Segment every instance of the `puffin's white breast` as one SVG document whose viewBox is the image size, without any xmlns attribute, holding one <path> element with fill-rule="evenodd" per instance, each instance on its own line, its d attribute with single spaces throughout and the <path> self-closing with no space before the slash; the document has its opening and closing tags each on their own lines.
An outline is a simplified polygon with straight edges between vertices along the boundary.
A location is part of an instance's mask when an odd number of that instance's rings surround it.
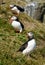
<svg viewBox="0 0 45 65">
<path fill-rule="evenodd" d="M 22 28 L 20 22 L 14 21 L 13 21 L 11 25 L 16 29 L 19 30 Z"/>
<path fill-rule="evenodd" d="M 13 27 L 17 27 L 20 26 L 20 23 L 16 21 L 13 21 L 12 24 Z"/>
<path fill-rule="evenodd" d="M 23 54 L 27 54 L 31 52 L 35 49 L 36 45 L 35 39 L 33 39 L 29 41 L 28 44 L 27 48 L 24 50 L 23 49 Z"/>
</svg>

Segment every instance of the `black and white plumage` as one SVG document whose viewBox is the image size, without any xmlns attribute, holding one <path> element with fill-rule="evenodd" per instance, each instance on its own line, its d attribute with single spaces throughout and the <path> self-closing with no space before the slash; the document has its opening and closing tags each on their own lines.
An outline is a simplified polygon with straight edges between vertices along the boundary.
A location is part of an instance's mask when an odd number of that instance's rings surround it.
<svg viewBox="0 0 45 65">
<path fill-rule="evenodd" d="M 20 12 L 24 12 L 24 8 L 20 6 L 16 5 L 10 5 L 10 8 L 12 8 L 16 7 Z"/>
<path fill-rule="evenodd" d="M 10 6 L 12 13 L 18 16 L 20 13 L 20 12 L 24 12 L 24 8 L 21 7 L 16 5 L 10 5 Z"/>
<path fill-rule="evenodd" d="M 31 31 L 30 33 L 28 33 L 29 40 L 22 45 L 18 51 L 19 52 L 21 52 L 26 55 L 27 54 L 31 53 L 35 48 L 36 47 L 36 43 L 32 33 Z"/>
<path fill-rule="evenodd" d="M 24 25 L 19 21 L 17 17 L 13 16 L 12 16 L 10 20 L 11 25 L 12 25 L 16 32 L 17 31 L 21 33 L 24 29 Z"/>
<path fill-rule="evenodd" d="M 24 8 L 20 6 L 16 5 L 13 5 L 18 8 L 19 11 L 20 9 L 20 12 L 24 12 Z"/>
</svg>

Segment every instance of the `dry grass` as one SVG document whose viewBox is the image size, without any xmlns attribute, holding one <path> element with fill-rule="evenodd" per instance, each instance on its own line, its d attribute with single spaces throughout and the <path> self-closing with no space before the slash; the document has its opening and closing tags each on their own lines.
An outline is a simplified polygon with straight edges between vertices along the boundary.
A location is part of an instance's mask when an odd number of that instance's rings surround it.
<svg viewBox="0 0 45 65">
<path fill-rule="evenodd" d="M 9 17 L 11 17 L 13 15 L 9 9 L 8 10 L 9 6 L 8 8 L 9 5 L 4 4 L 7 6 L 3 8 L 5 9 L 2 8 L 0 11 L 0 65 L 45 65 L 45 25 L 44 24 L 39 22 L 35 20 L 34 20 L 26 14 L 22 13 L 20 13 L 19 17 L 18 17 L 20 21 L 24 24 L 25 30 L 26 31 L 24 31 L 20 34 L 21 33 L 16 33 L 12 27 L 9 23 L 8 20 L 9 22 Z M 18 53 L 16 52 L 20 47 L 27 39 L 27 32 L 28 32 L 31 31 L 34 33 L 35 40 L 36 38 L 36 43 L 37 45 L 35 51 L 30 55 L 32 56 L 28 58 L 27 56 L 22 55 L 22 53 Z"/>
</svg>

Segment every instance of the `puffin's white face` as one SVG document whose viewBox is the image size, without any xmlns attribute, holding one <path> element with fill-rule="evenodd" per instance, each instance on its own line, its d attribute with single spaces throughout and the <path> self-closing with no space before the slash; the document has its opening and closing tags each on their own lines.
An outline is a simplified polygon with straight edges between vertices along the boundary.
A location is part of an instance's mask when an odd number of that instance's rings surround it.
<svg viewBox="0 0 45 65">
<path fill-rule="evenodd" d="M 10 10 L 18 10 L 17 7 L 14 7 Z"/>
<path fill-rule="evenodd" d="M 14 16 L 13 17 L 12 15 L 11 20 L 16 20 L 18 18 Z"/>
<path fill-rule="evenodd" d="M 31 32 L 27 33 L 28 35 L 28 37 L 32 38 L 33 37 L 33 33 Z"/>
<path fill-rule="evenodd" d="M 10 5 L 10 8 L 14 7 L 14 5 Z"/>
</svg>

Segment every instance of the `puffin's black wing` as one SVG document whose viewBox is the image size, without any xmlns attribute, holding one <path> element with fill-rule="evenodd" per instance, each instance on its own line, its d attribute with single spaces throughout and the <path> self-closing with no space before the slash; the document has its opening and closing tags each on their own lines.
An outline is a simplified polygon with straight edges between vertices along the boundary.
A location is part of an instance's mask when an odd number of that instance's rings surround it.
<svg viewBox="0 0 45 65">
<path fill-rule="evenodd" d="M 21 22 L 20 23 L 24 31 L 24 24 L 23 26 L 22 22 L 19 21 L 18 17 L 15 21 Z"/>
<path fill-rule="evenodd" d="M 24 25 L 20 22 L 21 25 L 24 30 Z"/>
<path fill-rule="evenodd" d="M 17 52 L 22 52 L 28 45 L 28 41 L 24 43 Z"/>
<path fill-rule="evenodd" d="M 17 17 L 16 21 L 19 21 L 23 29 L 24 29 L 24 25 L 20 22 L 18 18 Z"/>
<path fill-rule="evenodd" d="M 24 12 L 24 8 L 23 8 L 19 6 L 16 7 L 22 12 Z"/>
<path fill-rule="evenodd" d="M 16 5 L 13 6 L 16 6 L 18 9 L 19 10 L 22 12 L 24 12 L 24 8 L 20 6 Z"/>
</svg>

